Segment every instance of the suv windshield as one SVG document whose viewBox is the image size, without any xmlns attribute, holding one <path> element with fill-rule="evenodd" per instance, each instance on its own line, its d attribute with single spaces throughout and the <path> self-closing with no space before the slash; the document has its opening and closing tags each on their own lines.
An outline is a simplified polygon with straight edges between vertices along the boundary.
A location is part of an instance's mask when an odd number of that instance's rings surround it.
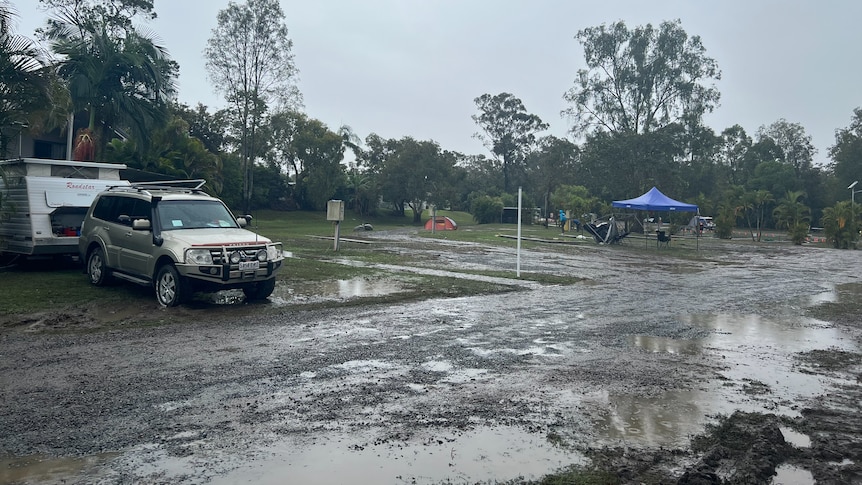
<svg viewBox="0 0 862 485">
<path fill-rule="evenodd" d="M 220 201 L 199 200 L 163 201 L 158 202 L 157 209 L 162 232 L 163 231 L 182 229 L 213 228 L 235 228 L 239 227 L 230 211 Z"/>
</svg>

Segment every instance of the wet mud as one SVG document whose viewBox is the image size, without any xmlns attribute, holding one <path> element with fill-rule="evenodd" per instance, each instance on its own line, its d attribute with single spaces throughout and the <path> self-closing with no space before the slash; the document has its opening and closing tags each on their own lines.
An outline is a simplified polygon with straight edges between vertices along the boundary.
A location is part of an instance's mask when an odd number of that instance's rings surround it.
<svg viewBox="0 0 862 485">
<path fill-rule="evenodd" d="M 511 278 L 512 292 L 471 297 L 340 307 L 336 302 L 409 290 L 415 272 L 461 269 L 515 272 L 514 249 L 444 241 L 417 242 L 412 236 L 377 232 L 372 237 L 387 251 L 415 254 L 422 263 L 409 268 L 387 267 L 393 279 L 356 279 L 304 287 L 279 287 L 268 305 L 243 305 L 240 296 L 227 294 L 176 309 L 81 306 L 42 314 L 0 318 L 0 376 L 4 389 L 0 411 L 0 483 L 181 483 L 522 483 L 572 466 L 606 471 L 615 483 L 862 483 L 862 366 L 860 317 L 862 252 L 776 245 L 756 246 L 704 242 L 698 253 L 592 245 L 550 245 L 522 252 L 521 270 L 582 277 L 584 282 L 572 285 L 543 285 Z M 302 306 L 307 301 L 335 301 L 327 308 Z M 150 325 L 129 324 L 145 314 Z"/>
</svg>

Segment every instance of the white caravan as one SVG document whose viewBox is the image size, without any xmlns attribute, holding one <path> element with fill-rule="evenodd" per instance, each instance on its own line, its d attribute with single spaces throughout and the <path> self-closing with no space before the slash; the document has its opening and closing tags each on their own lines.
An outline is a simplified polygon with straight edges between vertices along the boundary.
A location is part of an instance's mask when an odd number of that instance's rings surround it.
<svg viewBox="0 0 862 485">
<path fill-rule="evenodd" d="M 5 253 L 29 256 L 56 255 L 77 255 L 79 230 L 87 210 L 97 194 L 110 186 L 129 185 L 127 181 L 120 179 L 120 170 L 128 168 L 123 164 L 25 158 L 0 161 L 0 245 L 0 253 Z"/>
</svg>

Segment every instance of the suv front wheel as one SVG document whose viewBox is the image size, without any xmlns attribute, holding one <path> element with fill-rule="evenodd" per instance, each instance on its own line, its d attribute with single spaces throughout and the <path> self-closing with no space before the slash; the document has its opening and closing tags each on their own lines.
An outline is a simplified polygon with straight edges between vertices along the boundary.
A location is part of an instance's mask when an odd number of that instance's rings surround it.
<svg viewBox="0 0 862 485">
<path fill-rule="evenodd" d="M 243 291 L 248 301 L 263 300 L 269 297 L 275 289 L 275 277 L 256 283 L 252 286 L 244 288 Z"/>
<path fill-rule="evenodd" d="M 171 264 L 165 264 L 159 268 L 155 282 L 155 288 L 157 299 L 162 306 L 169 307 L 173 307 L 182 303 L 188 299 L 191 291 L 188 283 L 180 276 L 175 267 Z"/>
</svg>

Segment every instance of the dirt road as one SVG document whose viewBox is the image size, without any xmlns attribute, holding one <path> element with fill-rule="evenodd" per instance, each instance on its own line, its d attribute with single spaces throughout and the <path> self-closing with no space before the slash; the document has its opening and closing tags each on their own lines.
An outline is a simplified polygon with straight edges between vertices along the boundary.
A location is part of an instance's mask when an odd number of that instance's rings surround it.
<svg viewBox="0 0 862 485">
<path fill-rule="evenodd" d="M 517 290 L 499 294 L 399 304 L 308 310 L 293 303 L 298 293 L 281 287 L 268 305 L 199 305 L 167 310 L 152 305 L 136 309 L 78 307 L 48 315 L 4 319 L 1 337 L 0 483 L 355 483 L 458 483 L 534 479 L 569 465 L 598 466 L 623 483 L 770 483 L 828 483 L 862 483 L 862 449 L 860 319 L 862 252 L 779 245 L 706 245 L 698 255 L 591 245 L 556 245 L 522 252 L 521 271 L 577 275 L 586 279 L 569 287 L 495 278 Z M 513 249 L 441 241 L 409 248 L 424 263 L 392 272 L 452 269 L 511 270 L 515 265 Z M 109 311 L 160 315 L 161 325 L 92 327 L 99 315 Z M 375 235 L 394 252 L 408 241 L 392 235 Z"/>
</svg>

